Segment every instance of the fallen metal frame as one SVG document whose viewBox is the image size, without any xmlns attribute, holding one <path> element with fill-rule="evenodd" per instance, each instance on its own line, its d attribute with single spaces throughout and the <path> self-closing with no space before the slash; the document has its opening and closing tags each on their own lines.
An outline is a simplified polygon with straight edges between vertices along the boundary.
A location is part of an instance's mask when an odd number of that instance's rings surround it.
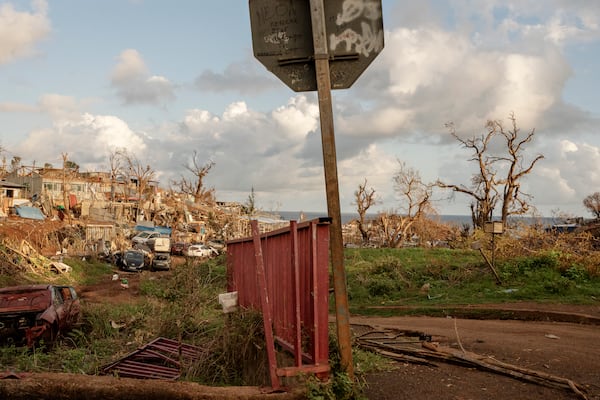
<svg viewBox="0 0 600 400">
<path fill-rule="evenodd" d="M 170 339 L 159 337 L 118 360 L 102 368 L 102 374 L 113 374 L 121 377 L 125 377 L 141 379 L 151 379 L 176 380 L 180 378 L 183 365 L 198 359 L 202 351 L 199 347 L 183 343 Z"/>
</svg>

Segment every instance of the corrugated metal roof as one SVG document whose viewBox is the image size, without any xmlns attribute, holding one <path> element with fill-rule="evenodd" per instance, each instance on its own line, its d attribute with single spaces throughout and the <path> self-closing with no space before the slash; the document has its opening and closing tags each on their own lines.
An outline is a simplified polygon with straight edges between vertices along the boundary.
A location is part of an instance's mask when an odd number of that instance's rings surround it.
<svg viewBox="0 0 600 400">
<path fill-rule="evenodd" d="M 0 180 L 0 187 L 5 188 L 25 188 L 25 185 L 20 184 L 4 180 Z"/>
</svg>

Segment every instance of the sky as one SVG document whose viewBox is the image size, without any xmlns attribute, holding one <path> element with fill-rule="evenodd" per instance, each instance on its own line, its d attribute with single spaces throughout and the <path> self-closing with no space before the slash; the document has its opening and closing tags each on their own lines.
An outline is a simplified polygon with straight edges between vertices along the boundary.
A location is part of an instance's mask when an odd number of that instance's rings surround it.
<svg viewBox="0 0 600 400">
<path fill-rule="evenodd" d="M 204 183 L 216 190 L 217 200 L 245 202 L 253 189 L 257 207 L 267 211 L 325 212 L 327 208 L 323 167 L 317 92 L 293 92 L 254 57 L 248 1 L 231 0 L 211 1 L 108 0 L 0 1 L 0 146 L 7 161 L 18 155 L 24 165 L 61 165 L 64 153 L 84 171 L 108 170 L 108 154 L 123 148 L 154 168 L 162 188 L 184 175 L 195 152 L 200 162 L 215 162 Z M 592 216 L 581 204 L 586 196 L 600 190 L 600 1 L 578 0 L 381 0 L 385 47 L 350 88 L 331 91 L 341 207 L 343 213 L 355 211 L 354 193 L 364 181 L 377 193 L 379 203 L 370 211 L 400 210 L 403 202 L 394 189 L 393 178 L 401 161 L 418 172 L 424 181 L 469 185 L 475 165 L 468 161 L 472 155 L 451 136 L 445 124 L 452 122 L 461 138 L 481 136 L 488 120 L 500 120 L 509 128 L 511 112 L 523 134 L 535 130 L 534 139 L 524 150 L 525 163 L 539 154 L 545 156 L 522 181 L 521 192 L 528 193 L 539 215 Z M 468 215 L 471 198 L 436 191 L 433 204 L 440 214 Z M 349 8 L 362 4 L 362 0 L 344 0 Z"/>
</svg>

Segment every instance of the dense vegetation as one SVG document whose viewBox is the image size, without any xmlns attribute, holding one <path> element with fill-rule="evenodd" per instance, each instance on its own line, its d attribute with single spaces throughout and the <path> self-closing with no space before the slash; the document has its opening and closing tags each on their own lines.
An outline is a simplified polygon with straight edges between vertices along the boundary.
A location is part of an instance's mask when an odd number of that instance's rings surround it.
<svg viewBox="0 0 600 400">
<path fill-rule="evenodd" d="M 501 285 L 497 282 L 493 273 L 477 251 L 465 250 L 409 248 L 411 249 L 388 249 L 384 251 L 373 249 L 347 250 L 348 289 L 350 305 L 354 313 L 367 313 L 370 306 L 457 304 L 471 304 L 525 300 L 538 301 L 552 301 L 566 303 L 592 303 L 600 299 L 600 277 L 577 263 L 561 264 L 562 254 L 556 251 L 549 251 L 530 256 L 496 261 L 496 270 L 501 279 Z"/>
<path fill-rule="evenodd" d="M 596 250 L 596 240 L 589 235 L 553 234 L 528 229 L 518 233 L 495 238 L 493 253 L 491 239 L 480 231 L 456 248 L 345 249 L 349 301 L 352 313 L 370 313 L 369 307 L 402 305 L 427 306 L 443 304 L 473 304 L 497 302 L 526 301 L 591 304 L 600 300 L 600 251 Z M 497 272 L 500 282 L 496 278 L 491 267 Z M 473 247 L 483 249 L 474 251 Z M 490 263 L 486 263 L 484 255 Z"/>
</svg>

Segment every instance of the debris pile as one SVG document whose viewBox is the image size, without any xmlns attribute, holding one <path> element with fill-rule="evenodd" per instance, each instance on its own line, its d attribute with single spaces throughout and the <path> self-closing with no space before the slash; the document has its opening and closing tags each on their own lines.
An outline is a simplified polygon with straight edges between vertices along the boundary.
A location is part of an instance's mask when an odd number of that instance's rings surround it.
<svg viewBox="0 0 600 400">
<path fill-rule="evenodd" d="M 580 398 L 587 399 L 582 387 L 569 379 L 503 362 L 491 356 L 485 356 L 464 350 L 458 338 L 459 349 L 443 346 L 436 342 L 432 341 L 432 336 L 419 332 L 374 327 L 362 325 L 353 325 L 352 329 L 356 334 L 355 340 L 360 347 L 398 361 L 427 365 L 435 367 L 435 362 L 445 362 L 507 376 L 517 379 L 540 385 L 572 391 Z"/>
</svg>

